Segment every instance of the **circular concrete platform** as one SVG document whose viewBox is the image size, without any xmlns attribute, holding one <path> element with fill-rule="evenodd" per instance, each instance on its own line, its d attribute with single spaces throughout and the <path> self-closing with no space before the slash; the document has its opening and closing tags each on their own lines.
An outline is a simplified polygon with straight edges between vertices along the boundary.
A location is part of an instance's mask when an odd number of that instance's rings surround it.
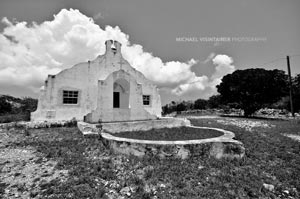
<svg viewBox="0 0 300 199">
<path fill-rule="evenodd" d="M 238 141 L 233 139 L 235 135 L 231 132 L 222 129 L 205 127 L 187 126 L 190 128 L 200 129 L 208 129 L 218 131 L 223 133 L 223 135 L 218 137 L 205 139 L 191 140 L 163 141 L 165 140 L 146 140 L 125 138 L 117 136 L 117 133 L 113 135 L 109 133 L 101 132 L 101 135 L 106 145 L 115 153 L 123 154 L 128 155 L 133 155 L 138 157 L 149 156 L 157 156 L 161 158 L 174 157 L 185 159 L 191 157 L 199 156 L 204 157 L 213 157 L 218 159 L 223 158 L 235 158 L 239 159 L 243 157 L 245 153 L 245 149 L 242 143 Z"/>
</svg>

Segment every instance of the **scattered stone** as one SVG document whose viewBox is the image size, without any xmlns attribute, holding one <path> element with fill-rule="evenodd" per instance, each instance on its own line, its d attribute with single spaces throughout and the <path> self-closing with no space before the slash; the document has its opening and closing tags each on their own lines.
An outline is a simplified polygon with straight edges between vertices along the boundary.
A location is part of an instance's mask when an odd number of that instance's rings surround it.
<svg viewBox="0 0 300 199">
<path fill-rule="evenodd" d="M 190 151 L 182 146 L 183 147 L 180 147 L 177 153 L 177 156 L 182 159 L 183 159 L 183 160 L 188 158 L 190 154 Z"/>
<path fill-rule="evenodd" d="M 230 119 L 226 118 L 228 119 L 220 119 L 215 121 L 224 125 L 231 125 L 236 126 L 240 128 L 242 128 L 250 132 L 254 130 L 256 128 L 274 128 L 275 126 L 276 125 L 271 125 L 266 122 L 258 121 L 245 120 L 237 119 Z"/>
<path fill-rule="evenodd" d="M 120 192 L 123 196 L 124 195 L 130 196 L 131 195 L 131 191 L 130 187 L 125 187 L 121 189 Z"/>
<path fill-rule="evenodd" d="M 136 174 L 139 179 L 143 179 L 145 172 L 143 169 L 138 169 L 136 172 Z"/>
<path fill-rule="evenodd" d="M 224 158 L 235 159 L 240 159 L 244 157 L 245 153 L 245 149 L 243 145 L 242 144 L 234 143 L 226 143 L 216 142 L 212 144 L 210 151 L 210 156 L 215 158 L 218 159 Z"/>
<path fill-rule="evenodd" d="M 264 183 L 263 186 L 265 189 L 271 192 L 273 192 L 275 188 L 274 185 L 270 184 L 268 184 Z"/>
<path fill-rule="evenodd" d="M 224 153 L 224 145 L 222 143 L 218 142 L 217 143 L 213 143 L 210 151 L 210 156 L 215 157 L 217 159 L 223 158 L 222 157 Z"/>
<path fill-rule="evenodd" d="M 285 190 L 282 192 L 286 194 L 289 195 L 289 191 L 288 190 Z"/>
<path fill-rule="evenodd" d="M 166 185 L 162 183 L 158 186 L 161 188 L 166 188 Z"/>
<path fill-rule="evenodd" d="M 5 162 L 1 171 L 4 174 L 0 177 L 2 182 L 9 185 L 3 191 L 3 198 L 13 198 L 17 197 L 26 198 L 33 198 L 39 191 L 40 183 L 42 182 L 38 180 L 42 177 L 45 184 L 46 184 L 52 180 L 58 178 L 62 180 L 66 179 L 67 175 L 63 177 L 60 176 L 60 172 L 67 174 L 68 171 L 54 169 L 56 162 L 47 160 L 47 161 L 51 162 L 50 166 L 46 165 L 41 161 L 37 163 L 38 158 L 38 154 L 35 149 L 30 147 L 24 148 L 9 148 L 3 149 L 0 153 L 0 162 Z"/>
<path fill-rule="evenodd" d="M 288 134 L 284 134 L 284 136 L 286 136 L 290 138 L 299 142 L 300 142 L 300 135 Z"/>
<path fill-rule="evenodd" d="M 146 193 L 150 193 L 151 191 L 151 190 L 148 184 L 146 184 L 144 188 L 144 190 Z"/>
</svg>

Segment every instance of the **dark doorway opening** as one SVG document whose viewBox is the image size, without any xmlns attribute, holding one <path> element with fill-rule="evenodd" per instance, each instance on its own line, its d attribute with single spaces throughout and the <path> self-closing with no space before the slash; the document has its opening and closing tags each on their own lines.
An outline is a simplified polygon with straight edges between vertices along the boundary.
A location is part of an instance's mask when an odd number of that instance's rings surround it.
<svg viewBox="0 0 300 199">
<path fill-rule="evenodd" d="M 120 92 L 113 92 L 113 108 L 120 108 Z"/>
</svg>

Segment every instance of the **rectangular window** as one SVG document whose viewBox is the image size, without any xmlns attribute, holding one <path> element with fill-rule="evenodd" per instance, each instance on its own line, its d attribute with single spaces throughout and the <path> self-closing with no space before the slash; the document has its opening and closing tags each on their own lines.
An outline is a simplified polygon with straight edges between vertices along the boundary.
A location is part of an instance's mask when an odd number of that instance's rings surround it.
<svg viewBox="0 0 300 199">
<path fill-rule="evenodd" d="M 150 95 L 143 95 L 143 105 L 148 105 L 149 107 L 150 103 Z"/>
<path fill-rule="evenodd" d="M 63 104 L 78 104 L 78 93 L 79 93 L 78 91 L 74 91 L 64 90 L 63 93 Z"/>
</svg>

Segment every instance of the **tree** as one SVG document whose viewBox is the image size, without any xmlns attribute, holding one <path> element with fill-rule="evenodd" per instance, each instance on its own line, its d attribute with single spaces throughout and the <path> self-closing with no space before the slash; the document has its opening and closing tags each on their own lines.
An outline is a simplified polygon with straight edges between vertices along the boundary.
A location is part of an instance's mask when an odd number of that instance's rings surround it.
<svg viewBox="0 0 300 199">
<path fill-rule="evenodd" d="M 222 103 L 221 96 L 219 95 L 215 95 L 211 96 L 208 100 L 208 107 L 212 109 L 215 108 L 220 108 L 220 107 Z"/>
<path fill-rule="evenodd" d="M 36 99 L 34 99 L 30 97 L 24 97 L 22 100 L 22 107 L 21 105 L 22 112 L 32 112 L 36 110 L 37 108 L 38 100 Z"/>
<path fill-rule="evenodd" d="M 178 112 L 185 111 L 187 107 L 185 101 L 182 102 L 178 104 L 177 103 L 176 110 Z"/>
<path fill-rule="evenodd" d="M 197 99 L 194 103 L 194 109 L 206 109 L 207 107 L 207 100 L 203 99 Z"/>
<path fill-rule="evenodd" d="M 295 112 L 296 111 L 300 111 L 300 74 L 299 74 L 294 78 L 293 85 L 294 97 L 293 102 Z"/>
<path fill-rule="evenodd" d="M 255 69 L 238 70 L 231 74 L 229 74 L 223 77 L 221 84 L 217 86 L 218 91 L 221 95 L 222 102 L 227 103 L 237 103 L 244 111 L 244 115 L 248 117 L 261 108 L 265 105 L 268 105 L 276 102 L 282 98 L 280 97 L 286 96 L 288 91 L 288 78 L 284 71 L 280 70 L 267 70 L 258 68 Z"/>
<path fill-rule="evenodd" d="M 297 75 L 296 75 L 294 79 L 294 83 L 293 83 L 296 88 L 299 89 L 300 89 L 300 74 L 299 74 Z M 296 90 L 299 92 L 300 92 L 300 90 Z"/>
<path fill-rule="evenodd" d="M 7 101 L 4 97 L 0 97 L 0 114 L 3 114 L 10 113 L 12 109 L 12 105 L 8 102 Z"/>
</svg>

